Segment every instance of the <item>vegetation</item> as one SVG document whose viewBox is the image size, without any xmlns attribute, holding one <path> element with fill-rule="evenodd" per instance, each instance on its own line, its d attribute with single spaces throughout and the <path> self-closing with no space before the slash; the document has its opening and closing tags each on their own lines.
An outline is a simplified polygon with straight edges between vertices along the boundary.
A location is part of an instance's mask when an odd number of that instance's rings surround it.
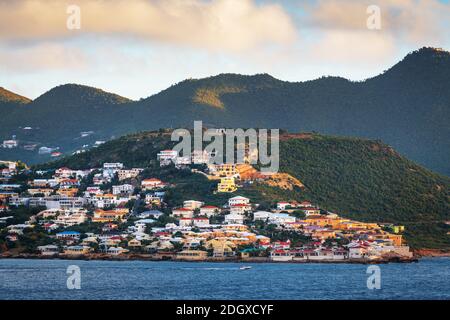
<svg viewBox="0 0 450 320">
<path fill-rule="evenodd" d="M 413 246 L 435 248 L 450 247 L 447 227 L 444 222 L 450 220 L 449 188 L 450 179 L 427 170 L 403 157 L 391 148 L 379 141 L 328 136 L 317 134 L 285 134 L 281 136 L 280 151 L 280 171 L 288 173 L 300 180 L 306 187 L 287 190 L 256 183 L 245 187 L 232 194 L 213 194 L 217 187 L 217 181 L 209 180 L 202 175 L 193 173 L 188 170 L 178 170 L 172 166 L 160 168 L 155 159 L 158 151 L 173 146 L 168 131 L 161 130 L 156 132 L 147 132 L 126 136 L 103 145 L 86 153 L 35 167 L 41 169 L 55 168 L 65 166 L 78 169 L 100 166 L 106 161 L 123 161 L 127 167 L 149 167 L 142 174 L 142 178 L 156 177 L 171 184 L 166 193 L 166 201 L 171 206 L 180 206 L 185 199 L 199 200 L 211 205 L 222 206 L 233 194 L 247 196 L 260 205 L 260 210 L 266 210 L 278 201 L 309 200 L 325 209 L 356 220 L 403 224 L 409 228 L 405 235 L 407 239 Z"/>
<path fill-rule="evenodd" d="M 224 74 L 203 79 L 190 79 L 177 84 L 155 95 L 139 101 L 131 102 L 124 98 L 92 88 L 73 85 L 60 86 L 51 90 L 32 102 L 8 108 L 8 112 L 3 112 L 0 121 L 0 138 L 6 139 L 15 133 L 20 141 L 53 147 L 59 146 L 63 152 L 70 152 L 86 144 L 92 145 L 96 140 L 108 140 L 113 137 L 141 130 L 152 130 L 164 127 L 191 127 L 194 120 L 202 120 L 209 127 L 259 127 L 282 128 L 294 131 L 314 131 L 335 135 L 377 138 L 387 142 L 409 158 L 443 174 L 450 175 L 450 162 L 447 157 L 450 146 L 450 115 L 449 111 L 450 99 L 450 53 L 427 47 L 410 54 L 402 61 L 381 75 L 362 82 L 352 82 L 338 77 L 328 77 L 306 82 L 294 83 L 280 81 L 266 74 L 247 76 L 232 74 Z M 49 157 L 38 156 L 36 151 L 27 151 L 20 149 L 0 150 L 0 159 L 20 159 L 36 163 L 48 161 Z M 89 136 L 80 137 L 82 131 L 93 131 Z M 37 129 L 22 130 L 24 123 Z"/>
</svg>

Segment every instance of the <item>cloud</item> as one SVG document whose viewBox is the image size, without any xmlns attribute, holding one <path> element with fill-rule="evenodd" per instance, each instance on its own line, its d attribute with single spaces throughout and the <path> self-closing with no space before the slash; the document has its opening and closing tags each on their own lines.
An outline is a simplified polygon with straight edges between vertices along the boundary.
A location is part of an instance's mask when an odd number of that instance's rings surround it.
<svg viewBox="0 0 450 320">
<path fill-rule="evenodd" d="M 0 47 L 0 70 L 4 71 L 21 72 L 38 72 L 44 70 L 46 71 L 64 69 L 74 69 L 79 70 L 86 67 L 88 58 L 79 48 L 55 43 L 38 43 L 40 44 L 29 46 L 22 46 L 11 48 L 4 48 Z"/>
<path fill-rule="evenodd" d="M 312 27 L 324 30 L 343 31 L 352 32 L 350 31 L 360 32 L 367 28 L 366 23 L 368 16 L 366 10 L 371 5 L 375 5 L 380 8 L 382 25 L 381 32 L 387 34 L 394 36 L 400 41 L 404 41 L 414 44 L 421 43 L 425 41 L 431 41 L 435 42 L 443 40 L 447 35 L 450 13 L 450 6 L 437 0 L 318 0 L 315 5 L 309 4 L 305 4 L 304 8 L 308 16 L 308 24 Z"/>
<path fill-rule="evenodd" d="M 389 60 L 405 47 L 415 49 L 421 46 L 440 46 L 444 43 L 448 43 L 448 18 L 450 14 L 450 6 L 442 3 L 437 0 L 318 0 L 314 2 L 301 3 L 301 7 L 305 12 L 303 26 L 309 32 L 316 35 L 307 46 L 310 56 L 313 60 L 325 62 L 335 62 L 349 64 L 357 63 L 366 64 L 382 63 Z M 381 21 L 381 30 L 368 30 L 367 21 L 370 15 L 367 11 L 368 7 L 374 5 L 380 7 Z"/>
<path fill-rule="evenodd" d="M 149 40 L 209 49 L 213 50 L 244 51 L 266 45 L 285 45 L 295 41 L 296 31 L 289 16 L 280 5 L 274 4 L 257 5 L 254 0 L 216 0 L 212 1 L 196 0 L 108 0 L 18 0 L 14 1 L 1 1 L 0 6 L 0 40 L 35 40 L 68 37 L 85 34 L 116 36 L 124 35 L 137 37 Z M 68 16 L 67 5 L 76 4 L 81 8 L 81 30 L 68 30 L 66 26 Z"/>
</svg>

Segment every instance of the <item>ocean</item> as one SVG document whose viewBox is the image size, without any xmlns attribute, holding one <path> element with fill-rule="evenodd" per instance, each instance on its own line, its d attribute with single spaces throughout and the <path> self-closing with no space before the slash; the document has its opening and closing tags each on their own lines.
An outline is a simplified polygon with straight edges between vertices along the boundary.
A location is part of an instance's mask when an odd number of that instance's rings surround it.
<svg viewBox="0 0 450 320">
<path fill-rule="evenodd" d="M 373 267 L 368 271 L 371 265 L 353 264 L 317 264 L 273 263 L 210 263 L 126 261 L 33 260 L 11 259 L 0 259 L 0 300 L 20 299 L 70 300 L 91 299 L 111 300 L 136 299 L 168 300 L 187 299 L 254 299 L 258 300 L 339 299 L 450 299 L 450 258 L 425 258 L 416 263 L 397 264 L 393 263 L 376 265 L 381 269 L 375 267 L 379 288 L 373 287 Z M 245 270 L 239 269 L 244 265 L 252 268 Z"/>
</svg>

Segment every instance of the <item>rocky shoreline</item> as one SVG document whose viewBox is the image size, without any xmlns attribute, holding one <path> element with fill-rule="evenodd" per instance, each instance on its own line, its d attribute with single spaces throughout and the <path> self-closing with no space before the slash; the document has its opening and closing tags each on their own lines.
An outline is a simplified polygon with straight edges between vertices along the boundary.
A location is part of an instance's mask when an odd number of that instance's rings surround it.
<svg viewBox="0 0 450 320">
<path fill-rule="evenodd" d="M 361 264 L 375 264 L 398 263 L 408 263 L 419 262 L 420 257 L 415 256 L 411 258 L 401 257 L 392 257 L 377 259 L 325 260 L 303 260 L 281 261 L 274 261 L 269 258 L 259 257 L 247 258 L 243 259 L 235 257 L 229 258 L 209 258 L 202 260 L 195 260 L 167 259 L 149 254 L 139 254 L 119 255 L 115 256 L 104 254 L 72 255 L 66 255 L 62 254 L 50 256 L 49 255 L 31 254 L 16 254 L 4 253 L 0 255 L 0 259 L 40 259 L 73 260 L 96 261 L 151 261 L 194 262 L 220 262 L 249 263 L 298 263 L 302 264 L 309 263 L 318 263 Z"/>
</svg>

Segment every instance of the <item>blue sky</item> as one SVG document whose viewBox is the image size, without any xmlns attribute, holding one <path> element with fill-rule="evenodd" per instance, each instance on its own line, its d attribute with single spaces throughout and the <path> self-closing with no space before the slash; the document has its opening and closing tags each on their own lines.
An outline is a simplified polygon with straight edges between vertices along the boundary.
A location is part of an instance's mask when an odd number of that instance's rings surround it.
<svg viewBox="0 0 450 320">
<path fill-rule="evenodd" d="M 78 83 L 97 87 L 135 99 L 151 95 L 187 78 L 198 78 L 224 73 L 238 73 L 245 74 L 268 73 L 280 79 L 290 81 L 306 81 L 325 75 L 341 76 L 353 80 L 360 80 L 377 75 L 398 61 L 409 52 L 426 45 L 450 49 L 450 5 L 448 0 L 313 0 L 309 1 L 281 0 L 117 0 L 104 1 L 83 0 L 18 0 L 0 2 L 0 86 L 32 98 L 59 84 Z M 67 6 L 72 4 L 79 5 L 81 26 L 80 30 L 68 30 L 66 26 L 68 17 Z M 367 29 L 367 19 L 372 15 L 366 11 L 369 5 L 376 5 L 380 8 L 381 29 Z"/>
</svg>

